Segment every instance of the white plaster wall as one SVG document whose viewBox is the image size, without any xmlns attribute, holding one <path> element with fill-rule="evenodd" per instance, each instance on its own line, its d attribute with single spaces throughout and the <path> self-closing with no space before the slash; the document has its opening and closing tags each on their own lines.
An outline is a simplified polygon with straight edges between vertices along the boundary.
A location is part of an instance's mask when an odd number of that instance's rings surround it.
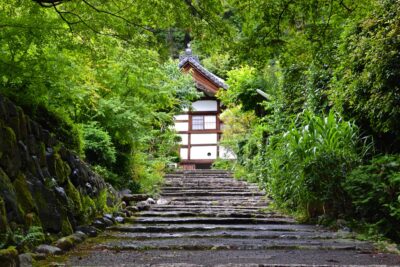
<svg viewBox="0 0 400 267">
<path fill-rule="evenodd" d="M 188 145 L 188 134 L 179 134 L 180 138 L 181 136 L 182 141 L 179 143 L 183 145 Z"/>
<path fill-rule="evenodd" d="M 174 118 L 176 120 L 189 120 L 189 115 L 185 114 L 181 114 L 183 115 L 175 115 Z"/>
<path fill-rule="evenodd" d="M 192 146 L 191 149 L 191 154 L 190 156 L 191 160 L 200 159 L 216 159 L 217 151 L 217 146 Z M 209 155 L 208 157 L 208 153 L 211 153 L 210 157 Z"/>
<path fill-rule="evenodd" d="M 217 134 L 191 134 L 191 144 L 217 144 Z"/>
<path fill-rule="evenodd" d="M 235 157 L 234 153 L 227 149 L 221 146 L 219 148 L 219 157 L 223 159 L 236 159 L 236 155 Z"/>
<path fill-rule="evenodd" d="M 189 130 L 189 126 L 188 122 L 175 122 L 175 130 L 178 131 L 187 131 Z"/>
<path fill-rule="evenodd" d="M 187 160 L 188 158 L 188 149 L 186 148 L 180 148 L 180 156 L 182 160 Z"/>
<path fill-rule="evenodd" d="M 217 111 L 217 101 L 215 100 L 199 100 L 192 103 L 192 107 L 193 111 Z"/>
</svg>

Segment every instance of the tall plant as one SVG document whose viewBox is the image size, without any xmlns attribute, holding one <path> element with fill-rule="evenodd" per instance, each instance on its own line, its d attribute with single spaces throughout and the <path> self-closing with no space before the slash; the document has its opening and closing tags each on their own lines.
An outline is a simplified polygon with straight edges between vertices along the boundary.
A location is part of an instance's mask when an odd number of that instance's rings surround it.
<svg viewBox="0 0 400 267">
<path fill-rule="evenodd" d="M 337 114 L 331 112 L 326 116 L 319 116 L 312 113 L 302 113 L 303 122 L 296 126 L 296 120 L 287 132 L 271 137 L 271 141 L 267 151 L 267 157 L 269 157 L 269 172 L 267 176 L 267 183 L 271 193 L 279 205 L 293 210 L 297 210 L 309 217 L 324 213 L 334 215 L 344 210 L 347 197 L 342 187 L 341 183 L 352 169 L 360 163 L 361 157 L 357 144 L 358 136 L 358 129 L 353 123 L 345 121 Z"/>
</svg>

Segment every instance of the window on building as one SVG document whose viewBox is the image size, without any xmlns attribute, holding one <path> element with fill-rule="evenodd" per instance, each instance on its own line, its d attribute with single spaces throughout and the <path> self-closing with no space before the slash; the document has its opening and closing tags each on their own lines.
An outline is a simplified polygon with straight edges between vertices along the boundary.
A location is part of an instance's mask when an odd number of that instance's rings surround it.
<svg viewBox="0 0 400 267">
<path fill-rule="evenodd" d="M 216 129 L 216 116 L 192 116 L 192 130 L 197 130 L 212 129 Z"/>
</svg>

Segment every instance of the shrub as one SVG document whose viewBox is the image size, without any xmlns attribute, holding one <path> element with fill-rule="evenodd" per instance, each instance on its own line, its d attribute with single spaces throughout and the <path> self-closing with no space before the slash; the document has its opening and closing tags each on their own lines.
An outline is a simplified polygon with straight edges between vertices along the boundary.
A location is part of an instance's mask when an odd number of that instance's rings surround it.
<svg viewBox="0 0 400 267">
<path fill-rule="evenodd" d="M 291 129 L 285 133 L 270 137 L 270 143 L 266 151 L 269 161 L 267 171 L 267 187 L 279 205 L 299 212 L 307 218 L 313 217 L 323 213 L 329 215 L 335 216 L 345 210 L 346 196 L 341 184 L 349 172 L 359 163 L 361 156 L 357 150 L 358 129 L 354 124 L 344 121 L 331 111 L 328 116 L 322 117 L 312 114 L 304 114 L 304 121 L 298 127 L 293 123 Z"/>
<path fill-rule="evenodd" d="M 85 124 L 82 126 L 84 134 L 85 149 L 84 149 L 87 161 L 92 164 L 98 164 L 104 166 L 109 166 L 116 161 L 116 152 L 110 136 L 107 131 L 103 129 L 96 123 L 92 122 L 92 123 Z"/>
<path fill-rule="evenodd" d="M 400 230 L 398 226 L 400 222 L 400 155 L 383 155 L 373 158 L 367 165 L 363 165 L 353 170 L 349 176 L 343 182 L 343 186 L 350 197 L 353 205 L 352 213 L 357 217 L 362 218 L 365 222 L 374 224 L 382 233 L 395 240 L 400 241 Z"/>
</svg>

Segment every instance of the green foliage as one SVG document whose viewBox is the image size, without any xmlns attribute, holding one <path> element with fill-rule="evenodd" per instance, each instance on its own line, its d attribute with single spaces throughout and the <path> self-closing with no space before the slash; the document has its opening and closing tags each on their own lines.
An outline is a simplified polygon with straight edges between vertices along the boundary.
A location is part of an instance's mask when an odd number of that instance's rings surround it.
<svg viewBox="0 0 400 267">
<path fill-rule="evenodd" d="M 357 150 L 358 133 L 357 128 L 354 124 L 344 121 L 338 116 L 331 112 L 326 116 L 322 117 L 311 114 L 304 114 L 303 122 L 297 127 L 294 123 L 290 130 L 271 139 L 267 152 L 270 159 L 266 179 L 271 193 L 279 205 L 300 211 L 311 217 L 323 213 L 336 215 L 345 211 L 345 205 L 346 195 L 342 188 L 341 184 L 353 167 L 357 165 L 361 157 Z"/>
<path fill-rule="evenodd" d="M 26 233 L 23 234 L 19 233 L 15 233 L 15 238 L 16 244 L 20 247 L 27 247 L 28 249 L 32 249 L 38 245 L 45 243 L 46 237 L 43 231 L 42 227 L 35 226 L 31 226 Z"/>
<path fill-rule="evenodd" d="M 340 63 L 336 69 L 331 92 L 331 97 L 338 109 L 342 110 L 345 114 L 354 118 L 363 130 L 374 137 L 380 150 L 398 152 L 400 145 L 400 127 L 398 122 L 400 117 L 400 102 L 399 98 L 400 90 L 399 82 L 400 70 L 399 62 L 400 58 L 400 42 L 398 35 L 400 28 L 400 2 L 391 0 L 379 1 L 376 7 L 367 17 L 349 24 L 345 29 L 342 36 L 343 41 L 339 47 L 338 55 Z"/>
<path fill-rule="evenodd" d="M 344 188 L 351 198 L 354 215 L 368 223 L 372 224 L 380 230 L 380 232 L 395 240 L 400 240 L 400 232 L 398 228 L 398 223 L 400 220 L 400 155 L 382 155 L 373 158 L 368 164 L 360 166 L 351 172 L 351 173 L 343 182 Z"/>
<path fill-rule="evenodd" d="M 219 90 L 219 97 L 223 103 L 229 104 L 234 103 L 241 104 L 244 111 L 253 110 L 258 107 L 258 105 L 264 98 L 257 93 L 256 89 L 266 88 L 266 84 L 262 77 L 256 71 L 256 69 L 246 66 L 239 69 L 235 69 L 228 72 L 228 78 L 227 83 L 231 86 L 230 90 Z"/>
<path fill-rule="evenodd" d="M 116 160 L 116 152 L 110 137 L 108 133 L 95 123 L 91 121 L 91 123 L 83 125 L 82 127 L 84 139 L 86 160 L 93 165 L 100 164 L 104 166 L 111 166 Z"/>
<path fill-rule="evenodd" d="M 219 158 L 213 162 L 212 167 L 213 169 L 222 170 L 229 170 L 229 171 L 233 170 L 233 164 L 234 164 L 232 160 L 221 159 Z"/>
</svg>

